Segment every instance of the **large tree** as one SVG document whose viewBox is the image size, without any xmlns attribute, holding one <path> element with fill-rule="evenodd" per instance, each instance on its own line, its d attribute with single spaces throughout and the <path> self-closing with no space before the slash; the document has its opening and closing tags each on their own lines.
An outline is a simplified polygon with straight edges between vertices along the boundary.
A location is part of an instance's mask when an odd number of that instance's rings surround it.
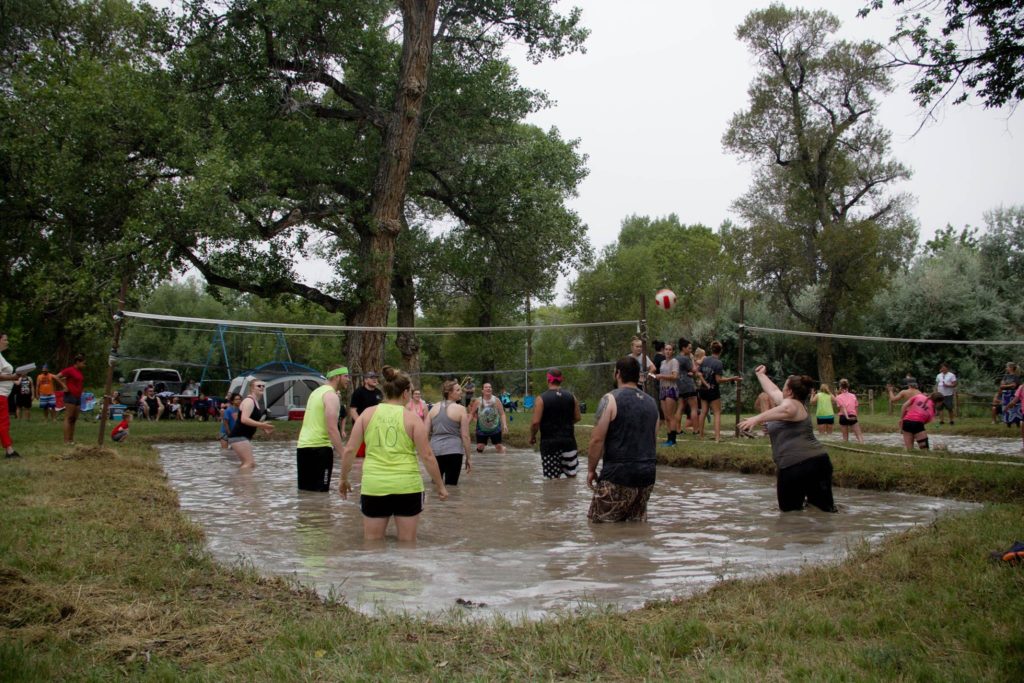
<svg viewBox="0 0 1024 683">
<path fill-rule="evenodd" d="M 918 74 L 910 90 L 922 107 L 934 107 L 959 88 L 960 92 L 952 99 L 956 105 L 967 101 L 973 92 L 988 107 L 1014 106 L 1024 98 L 1024 5 L 1018 0 L 891 0 L 894 6 L 903 8 L 897 20 L 896 31 L 890 40 L 893 47 L 889 66 L 915 68 Z M 873 0 L 859 12 L 862 17 L 885 6 L 884 0 Z M 937 18 L 945 22 L 935 33 L 932 21 Z"/>
<path fill-rule="evenodd" d="M 225 12 L 214 12 L 203 2 L 192 3 L 190 49 L 182 67 L 195 94 L 206 97 L 222 135 L 237 144 L 211 147 L 210 160 L 195 169 L 197 178 L 208 174 L 218 181 L 193 183 L 200 193 L 213 184 L 228 188 L 220 197 L 198 203 L 216 211 L 213 229 L 181 237 L 178 248 L 213 283 L 262 295 L 285 292 L 303 296 L 345 316 L 350 325 L 385 325 L 393 284 L 408 278 L 394 276 L 395 248 L 407 222 L 408 194 L 442 195 L 470 158 L 433 153 L 446 145 L 455 150 L 508 143 L 511 126 L 544 99 L 520 88 L 500 52 L 508 40 L 522 40 L 536 59 L 579 49 L 586 34 L 578 25 L 579 11 L 560 17 L 548 1 L 516 2 L 505 0 L 430 2 L 409 0 L 395 4 L 381 0 L 356 0 L 309 3 L 233 0 Z M 310 287 L 294 274 L 295 258 L 310 249 L 329 256 L 337 267 L 335 281 Z M 349 334 L 346 351 L 353 367 L 379 367 L 382 350 L 381 333 Z M 444 204 L 448 215 L 458 219 L 459 196 Z"/>
<path fill-rule="evenodd" d="M 785 303 L 794 316 L 816 332 L 832 333 L 843 316 L 852 317 L 885 283 L 885 277 L 906 261 L 916 240 L 916 226 L 906 212 L 906 197 L 892 194 L 889 186 L 909 176 L 909 170 L 889 156 L 890 134 L 877 123 L 875 94 L 888 92 L 892 86 L 886 72 L 879 67 L 879 47 L 871 43 L 851 43 L 833 39 L 840 22 L 826 11 L 791 10 L 777 4 L 750 14 L 736 32 L 756 57 L 760 70 L 749 88 L 750 107 L 734 115 L 722 140 L 727 149 L 756 164 L 753 186 L 734 205 L 746 225 L 730 234 L 756 285 Z M 835 379 L 831 338 L 818 339 L 818 373 L 823 382 Z"/>
<path fill-rule="evenodd" d="M 0 278 L 7 284 L 0 313 L 24 328 L 36 343 L 35 360 L 66 361 L 73 352 L 89 351 L 106 356 L 105 338 L 121 281 L 127 280 L 131 297 L 171 269 L 162 245 L 161 189 L 177 181 L 172 160 L 181 153 L 173 96 L 162 63 L 171 41 L 168 17 L 148 7 L 137 7 L 126 0 L 54 0 L 46 2 L 3 3 L 0 52 L 0 238 L 7 256 L 0 265 Z"/>
</svg>

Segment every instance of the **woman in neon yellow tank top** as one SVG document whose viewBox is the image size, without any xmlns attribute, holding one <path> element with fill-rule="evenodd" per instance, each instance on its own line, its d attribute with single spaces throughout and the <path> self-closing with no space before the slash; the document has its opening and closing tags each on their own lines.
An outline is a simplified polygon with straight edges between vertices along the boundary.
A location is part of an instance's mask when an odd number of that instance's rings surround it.
<svg viewBox="0 0 1024 683">
<path fill-rule="evenodd" d="M 829 383 L 822 383 L 818 392 L 812 392 L 809 404 L 816 407 L 816 418 L 819 434 L 827 435 L 831 435 L 833 431 L 835 419 L 835 413 L 838 408 Z"/>
<path fill-rule="evenodd" d="M 360 445 L 365 442 L 366 454 L 363 466 L 360 503 L 364 521 L 364 539 L 369 540 L 383 540 L 391 516 L 395 518 L 399 541 L 414 541 L 424 498 L 424 487 L 417 460 L 417 453 L 433 481 L 440 501 L 448 498 L 438 465 L 429 444 L 428 428 L 420 418 L 404 408 L 410 399 L 411 383 L 408 375 L 389 365 L 382 369 L 384 402 L 363 411 L 355 422 L 342 456 L 342 469 L 339 491 L 345 500 L 352 489 L 348 477 Z"/>
</svg>

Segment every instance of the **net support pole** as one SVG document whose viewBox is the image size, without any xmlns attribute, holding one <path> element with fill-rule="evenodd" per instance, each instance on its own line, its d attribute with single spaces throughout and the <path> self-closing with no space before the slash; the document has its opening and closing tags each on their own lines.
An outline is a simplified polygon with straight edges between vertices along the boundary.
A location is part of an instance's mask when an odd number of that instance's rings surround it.
<svg viewBox="0 0 1024 683">
<path fill-rule="evenodd" d="M 128 285 L 128 278 L 124 275 L 121 282 L 117 312 L 114 316 L 114 327 L 112 345 L 108 359 L 108 364 L 104 389 L 104 393 L 101 404 L 102 408 L 99 423 L 98 446 L 102 447 L 104 443 L 111 400 L 114 369 L 116 362 L 120 339 Z"/>
<path fill-rule="evenodd" d="M 741 379 L 736 382 L 735 421 L 734 434 L 737 439 L 740 435 L 739 424 L 741 420 L 741 393 L 742 379 L 744 375 L 744 355 L 745 325 L 744 320 L 745 302 L 742 297 L 739 302 L 738 348 L 738 374 Z"/>
<path fill-rule="evenodd" d="M 641 294 L 640 299 L 640 311 L 639 332 L 642 346 L 641 357 L 639 361 L 640 369 L 640 382 L 649 395 L 650 391 L 646 381 L 647 367 L 646 360 L 648 356 L 647 351 L 647 339 L 648 335 L 646 311 L 646 297 Z"/>
</svg>

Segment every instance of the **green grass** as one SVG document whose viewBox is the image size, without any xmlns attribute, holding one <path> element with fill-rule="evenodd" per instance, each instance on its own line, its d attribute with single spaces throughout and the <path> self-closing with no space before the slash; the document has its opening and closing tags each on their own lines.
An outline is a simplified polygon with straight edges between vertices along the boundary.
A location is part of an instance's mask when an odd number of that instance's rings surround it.
<svg viewBox="0 0 1024 683">
<path fill-rule="evenodd" d="M 58 425 L 15 424 L 13 434 L 22 459 L 0 462 L 0 670 L 4 680 L 440 680 L 602 679 L 607 680 L 1019 680 L 1024 657 L 1024 570 L 990 562 L 986 554 L 1024 536 L 1024 468 L 834 452 L 837 484 L 938 494 L 988 502 L 975 512 L 948 517 L 870 547 L 858 545 L 842 563 L 756 580 L 723 581 L 706 593 L 622 614 L 606 612 L 522 624 L 500 619 L 478 625 L 454 618 L 434 621 L 393 616 L 370 619 L 281 579 L 262 577 L 249 568 L 218 565 L 204 549 L 203 533 L 182 515 L 149 442 L 215 436 L 216 424 L 135 424 L 130 442 L 117 446 L 63 448 Z M 771 459 L 765 444 L 690 444 L 658 452 L 666 463 L 742 471 L 771 472 Z M 528 420 L 515 419 L 509 442 L 525 445 Z M 79 444 L 96 443 L 95 423 L 80 424 Z M 294 435 L 297 425 L 279 423 L 279 439 Z"/>
</svg>

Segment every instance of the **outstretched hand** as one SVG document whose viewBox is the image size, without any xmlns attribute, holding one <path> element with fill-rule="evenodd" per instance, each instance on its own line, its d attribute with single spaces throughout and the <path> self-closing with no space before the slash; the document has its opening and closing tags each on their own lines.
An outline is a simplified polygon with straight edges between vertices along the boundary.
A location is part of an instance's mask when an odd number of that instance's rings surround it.
<svg viewBox="0 0 1024 683">
<path fill-rule="evenodd" d="M 754 371 L 756 375 L 763 375 L 767 374 L 767 369 L 765 365 L 761 364 L 756 367 Z"/>
</svg>

